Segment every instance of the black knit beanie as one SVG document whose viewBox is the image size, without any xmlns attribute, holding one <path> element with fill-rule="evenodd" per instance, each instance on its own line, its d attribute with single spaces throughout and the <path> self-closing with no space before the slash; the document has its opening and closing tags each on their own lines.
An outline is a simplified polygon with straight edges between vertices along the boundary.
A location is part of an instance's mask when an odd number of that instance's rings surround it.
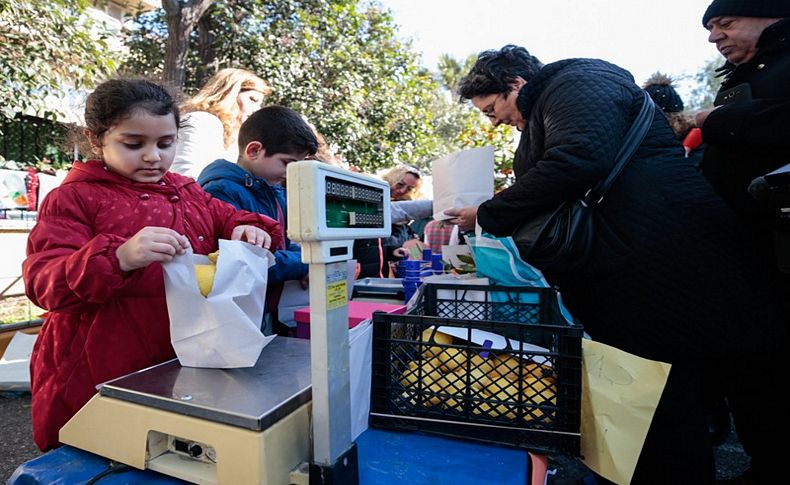
<svg viewBox="0 0 790 485">
<path fill-rule="evenodd" d="M 748 17 L 771 18 L 784 18 L 790 16 L 790 0 L 714 0 L 703 14 L 702 23 L 706 29 L 708 23 L 712 18 L 722 16 Z"/>
<path fill-rule="evenodd" d="M 668 113 L 681 112 L 684 108 L 683 101 L 672 85 L 672 79 L 665 75 L 658 72 L 652 75 L 647 81 L 644 86 L 645 91 L 648 93 L 654 102 L 663 112 Z"/>
</svg>

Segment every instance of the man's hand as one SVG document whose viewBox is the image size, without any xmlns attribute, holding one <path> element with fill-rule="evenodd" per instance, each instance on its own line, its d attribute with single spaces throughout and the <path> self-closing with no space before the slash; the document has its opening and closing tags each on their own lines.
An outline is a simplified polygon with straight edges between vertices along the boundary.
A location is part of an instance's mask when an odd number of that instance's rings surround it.
<svg viewBox="0 0 790 485">
<path fill-rule="evenodd" d="M 253 245 L 267 249 L 269 249 L 271 244 L 271 239 L 270 235 L 258 227 L 249 225 L 239 225 L 234 228 L 231 236 L 231 240 L 243 240 Z"/>
<path fill-rule="evenodd" d="M 445 215 L 453 217 L 450 222 L 458 225 L 460 230 L 469 231 L 475 228 L 476 219 L 478 207 L 476 206 L 469 206 L 461 208 L 454 208 L 443 211 Z"/>
<path fill-rule="evenodd" d="M 719 107 L 715 107 L 713 108 L 698 111 L 695 115 L 695 122 L 697 127 L 702 128 L 705 121 L 711 112 Z"/>
<path fill-rule="evenodd" d="M 190 243 L 186 237 L 169 228 L 149 226 L 142 229 L 123 244 L 116 251 L 116 255 L 119 261 L 120 267 L 124 272 L 145 267 L 154 262 L 170 262 L 176 254 L 184 254 Z"/>
</svg>

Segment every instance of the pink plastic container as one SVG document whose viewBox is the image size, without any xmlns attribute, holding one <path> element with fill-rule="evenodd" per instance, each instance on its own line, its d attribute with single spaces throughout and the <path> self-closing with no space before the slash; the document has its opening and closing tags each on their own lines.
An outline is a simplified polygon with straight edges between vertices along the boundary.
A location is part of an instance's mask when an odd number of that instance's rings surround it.
<svg viewBox="0 0 790 485">
<path fill-rule="evenodd" d="M 406 312 L 406 305 L 374 302 L 365 302 L 349 301 L 348 306 L 349 329 L 356 327 L 361 322 L 365 320 L 371 319 L 374 311 L 383 311 L 388 313 L 401 314 Z M 297 309 L 294 313 L 294 318 L 297 324 L 296 333 L 297 338 L 310 339 L 310 316 L 309 307 Z"/>
</svg>

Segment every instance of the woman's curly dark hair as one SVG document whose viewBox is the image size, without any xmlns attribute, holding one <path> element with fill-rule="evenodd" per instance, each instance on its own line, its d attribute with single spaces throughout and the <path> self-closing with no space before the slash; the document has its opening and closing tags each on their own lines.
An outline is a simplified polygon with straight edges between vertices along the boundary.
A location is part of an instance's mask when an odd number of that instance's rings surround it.
<svg viewBox="0 0 790 485">
<path fill-rule="evenodd" d="M 518 76 L 528 81 L 543 68 L 543 64 L 536 57 L 531 55 L 525 48 L 513 45 L 507 45 L 498 50 L 488 50 L 479 54 L 476 62 L 468 74 L 461 79 L 458 90 L 461 100 L 470 99 L 476 96 L 492 94 L 506 93 L 511 90 L 511 85 Z"/>
</svg>

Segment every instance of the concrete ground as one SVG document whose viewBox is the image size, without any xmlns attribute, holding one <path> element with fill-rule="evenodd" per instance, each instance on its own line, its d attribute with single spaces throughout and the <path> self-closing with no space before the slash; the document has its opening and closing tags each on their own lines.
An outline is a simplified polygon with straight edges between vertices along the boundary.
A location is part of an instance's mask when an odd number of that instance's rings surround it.
<svg viewBox="0 0 790 485">
<path fill-rule="evenodd" d="M 39 451 L 32 441 L 32 435 L 30 415 L 30 395 L 26 393 L 22 394 L 5 394 L 0 392 L 0 482 L 7 480 L 18 466 L 28 460 L 40 455 Z M 748 465 L 747 458 L 742 449 L 733 429 L 726 443 L 716 449 L 717 475 L 720 480 L 735 477 L 744 471 Z M 584 465 L 572 458 L 554 457 L 551 463 L 558 467 L 558 472 L 552 481 L 562 479 L 580 477 L 589 472 Z"/>
<path fill-rule="evenodd" d="M 725 480 L 737 477 L 748 469 L 748 457 L 741 446 L 734 429 L 732 428 L 726 442 L 716 448 L 715 453 L 717 480 Z M 590 472 L 584 464 L 573 458 L 559 456 L 553 458 L 553 465 L 557 467 L 557 473 L 553 478 L 549 480 L 549 484 L 555 481 L 582 477 Z"/>
<path fill-rule="evenodd" d="M 17 466 L 41 454 L 32 440 L 32 433 L 30 411 L 30 394 L 4 393 L 0 392 L 0 482 L 5 483 Z"/>
</svg>

